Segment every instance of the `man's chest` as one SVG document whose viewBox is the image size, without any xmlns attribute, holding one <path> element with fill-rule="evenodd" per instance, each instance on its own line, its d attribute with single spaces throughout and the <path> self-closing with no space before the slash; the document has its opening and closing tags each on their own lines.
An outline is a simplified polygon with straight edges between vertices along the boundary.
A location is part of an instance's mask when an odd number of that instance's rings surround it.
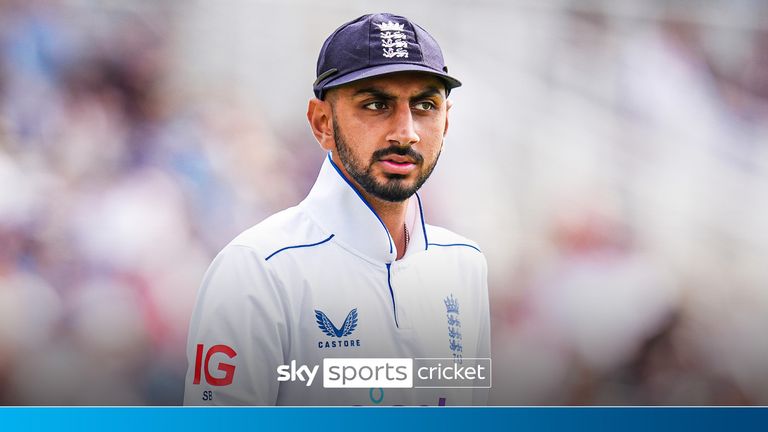
<svg viewBox="0 0 768 432">
<path fill-rule="evenodd" d="M 285 273 L 283 282 L 289 295 L 287 302 L 291 337 L 288 356 L 293 359 L 318 362 L 330 357 L 408 357 L 457 358 L 474 356 L 481 318 L 477 300 L 478 283 L 475 277 L 462 269 L 441 261 L 439 257 L 423 254 L 417 257 L 378 266 L 353 256 L 330 256 L 323 260 L 298 266 Z"/>
<path fill-rule="evenodd" d="M 286 359 L 300 365 L 318 365 L 318 382 L 308 387 L 299 382 L 281 386 L 281 403 L 291 404 L 311 398 L 319 403 L 335 405 L 364 404 L 404 404 L 408 405 L 469 404 L 471 393 L 466 389 L 395 389 L 391 388 L 323 389 L 323 360 L 327 358 L 411 358 L 445 359 L 447 364 L 478 356 L 477 350 L 482 318 L 477 296 L 478 282 L 469 274 L 427 255 L 378 267 L 369 263 L 343 257 L 310 264 L 294 270 L 285 282 L 291 284 L 292 294 L 288 301 L 290 341 Z"/>
</svg>

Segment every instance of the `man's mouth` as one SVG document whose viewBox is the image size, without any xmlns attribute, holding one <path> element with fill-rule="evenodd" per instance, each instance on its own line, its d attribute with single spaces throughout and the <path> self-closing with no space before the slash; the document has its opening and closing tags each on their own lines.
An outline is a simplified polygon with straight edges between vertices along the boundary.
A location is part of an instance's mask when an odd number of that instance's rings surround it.
<svg viewBox="0 0 768 432">
<path fill-rule="evenodd" d="M 379 160 L 383 167 L 384 171 L 393 174 L 407 175 L 414 169 L 416 168 L 416 164 L 414 160 L 407 156 L 395 155 L 388 155 Z"/>
<path fill-rule="evenodd" d="M 383 161 L 387 161 L 392 162 L 398 164 L 415 164 L 415 161 L 411 158 L 407 156 L 396 155 L 392 154 L 394 155 L 388 155 L 382 158 L 381 160 Z"/>
</svg>

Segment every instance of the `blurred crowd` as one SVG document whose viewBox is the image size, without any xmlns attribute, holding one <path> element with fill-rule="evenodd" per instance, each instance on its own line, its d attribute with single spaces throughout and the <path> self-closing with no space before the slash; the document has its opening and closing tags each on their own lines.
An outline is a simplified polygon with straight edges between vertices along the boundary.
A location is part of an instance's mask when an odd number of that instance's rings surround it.
<svg viewBox="0 0 768 432">
<path fill-rule="evenodd" d="M 499 302 L 494 307 L 494 402 L 508 404 L 659 404 L 663 405 L 768 404 L 768 340 L 760 335 L 768 326 L 768 223 L 768 8 L 761 2 L 571 2 L 558 13 L 524 29 L 548 34 L 512 75 L 509 104 L 517 107 L 507 124 L 515 129 L 504 152 L 512 172 L 504 183 L 493 178 L 499 195 L 508 187 L 510 233 L 502 246 L 497 239 L 491 247 L 506 250 L 509 271 L 496 272 L 492 285 Z M 497 261 L 490 271 L 504 266 Z"/>
<path fill-rule="evenodd" d="M 137 8 L 137 4 L 91 5 L 51 1 L 2 1 L 0 13 L 0 403 L 15 404 L 180 404 L 186 366 L 185 347 L 187 326 L 197 287 L 211 258 L 231 238 L 272 211 L 295 203 L 303 182 L 275 181 L 275 175 L 291 179 L 294 162 L 275 144 L 266 125 L 245 117 L 235 106 L 187 105 L 168 90 L 168 37 L 174 21 L 162 10 Z"/>
<path fill-rule="evenodd" d="M 451 128 L 441 164 L 424 191 L 428 221 L 446 226 L 480 242 L 489 261 L 494 365 L 492 404 L 659 404 L 663 405 L 768 404 L 768 270 L 768 17 L 768 8 L 762 1 L 681 2 L 539 1 L 487 2 L 453 2 L 443 11 L 396 1 L 388 7 L 421 23 L 436 36 L 465 87 L 456 90 Z M 181 404 L 187 327 L 199 282 L 212 257 L 237 233 L 305 196 L 323 159 L 302 118 L 313 75 L 312 65 L 323 38 L 344 21 L 382 6 L 329 3 L 322 13 L 325 20 L 283 35 L 290 40 L 273 43 L 273 28 L 312 20 L 311 2 L 228 1 L 213 17 L 211 2 L 0 0 L 0 403 L 62 405 Z M 306 69 L 306 80 L 286 91 L 271 72 L 278 54 Z M 237 69 L 240 58 L 225 53 L 237 44 L 256 45 L 264 52 L 265 68 Z M 232 40 L 201 37 L 213 19 Z M 299 52 L 278 52 L 287 45 Z"/>
</svg>

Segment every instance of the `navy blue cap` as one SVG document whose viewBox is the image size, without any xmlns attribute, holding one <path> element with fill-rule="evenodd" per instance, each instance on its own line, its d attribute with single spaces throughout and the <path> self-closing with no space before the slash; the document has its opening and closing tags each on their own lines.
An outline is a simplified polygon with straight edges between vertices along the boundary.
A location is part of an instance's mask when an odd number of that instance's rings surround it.
<svg viewBox="0 0 768 432">
<path fill-rule="evenodd" d="M 327 89 L 363 79 L 386 74 L 405 71 L 414 71 L 430 73 L 442 79 L 445 83 L 447 94 L 453 88 L 461 86 L 461 82 L 447 74 L 448 70 L 444 62 L 441 50 L 436 41 L 422 28 L 404 17 L 385 13 L 377 13 L 362 16 L 341 26 L 328 37 L 321 48 L 317 64 L 317 78 L 313 85 L 315 96 L 320 99 L 324 98 Z"/>
</svg>

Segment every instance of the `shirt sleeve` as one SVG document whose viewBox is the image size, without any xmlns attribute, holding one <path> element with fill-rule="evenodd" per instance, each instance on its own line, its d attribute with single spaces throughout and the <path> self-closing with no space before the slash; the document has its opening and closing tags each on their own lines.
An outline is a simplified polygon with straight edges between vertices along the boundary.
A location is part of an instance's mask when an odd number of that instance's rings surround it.
<svg viewBox="0 0 768 432">
<path fill-rule="evenodd" d="M 188 370 L 186 375 L 184 405 L 276 405 L 278 386 L 276 367 L 284 363 L 284 354 L 287 350 L 288 333 L 284 302 L 280 295 L 282 291 L 263 257 L 247 246 L 229 245 L 216 257 L 206 273 L 199 291 L 190 326 L 187 345 Z"/>
<path fill-rule="evenodd" d="M 479 282 L 480 294 L 480 314 L 481 320 L 479 330 L 477 353 L 477 358 L 491 358 L 491 348 L 489 295 L 487 279 L 487 261 L 483 255 Z M 484 406 L 488 404 L 489 395 L 490 389 L 479 387 L 474 389 L 472 404 L 476 406 Z M 492 370 L 493 366 L 491 362 L 491 384 L 492 386 Z"/>
</svg>

